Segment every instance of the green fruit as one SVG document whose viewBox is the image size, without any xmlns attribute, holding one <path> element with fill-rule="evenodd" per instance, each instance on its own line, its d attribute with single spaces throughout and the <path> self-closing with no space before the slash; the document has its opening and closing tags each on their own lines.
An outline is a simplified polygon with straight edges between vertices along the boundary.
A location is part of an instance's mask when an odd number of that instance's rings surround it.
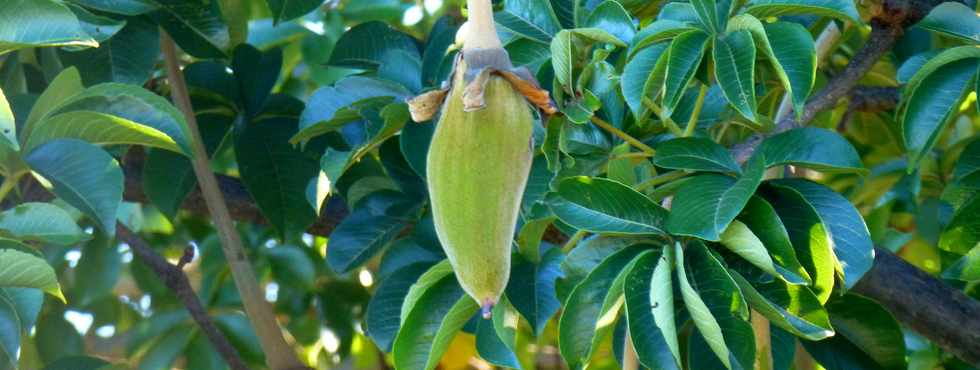
<svg viewBox="0 0 980 370">
<path fill-rule="evenodd" d="M 464 73 L 466 64 L 461 62 L 454 79 L 453 86 L 444 106 L 429 149 L 427 160 L 427 179 L 436 232 L 463 289 L 480 304 L 486 316 L 502 294 L 509 278 L 511 246 L 523 194 L 532 162 L 532 135 L 533 117 L 531 108 L 522 94 L 514 90 L 509 82 L 495 75 L 490 77 L 484 93 L 485 108 L 469 112 L 464 111 L 463 97 L 465 89 Z"/>
</svg>

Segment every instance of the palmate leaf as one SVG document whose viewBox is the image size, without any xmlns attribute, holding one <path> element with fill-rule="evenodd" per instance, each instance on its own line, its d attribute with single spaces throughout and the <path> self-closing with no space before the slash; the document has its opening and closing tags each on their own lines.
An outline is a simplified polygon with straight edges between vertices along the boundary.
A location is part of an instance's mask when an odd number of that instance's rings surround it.
<svg viewBox="0 0 980 370">
<path fill-rule="evenodd" d="M 773 264 L 772 269 L 787 282 L 793 284 L 811 284 L 810 276 L 800 263 L 795 252 L 786 228 L 773 207 L 763 198 L 754 194 L 738 218 L 748 229 L 752 236 L 761 243 L 767 251 Z M 766 269 L 757 265 L 764 270 Z"/>
<path fill-rule="evenodd" d="M 738 164 L 725 148 L 709 139 L 703 138 L 677 138 L 663 142 L 656 147 L 657 152 L 653 159 L 653 163 L 660 167 L 684 170 L 741 174 L 741 169 Z"/>
<path fill-rule="evenodd" d="M 834 331 L 828 318 L 828 314 L 814 294 L 805 286 L 787 284 L 780 280 L 776 279 L 771 282 L 754 286 L 737 272 L 731 271 L 731 275 L 737 283 L 752 308 L 767 318 L 771 323 L 800 337 L 809 340 L 820 340 L 834 335 Z"/>
<path fill-rule="evenodd" d="M 827 303 L 827 309 L 830 314 L 830 321 L 840 334 L 885 369 L 897 370 L 906 368 L 904 335 L 901 327 L 891 314 L 875 301 L 852 293 L 848 293 Z"/>
<path fill-rule="evenodd" d="M 229 30 L 222 17 L 218 1 L 204 2 L 194 0 L 149 0 L 157 9 L 149 14 L 175 41 L 187 53 L 199 58 L 224 58 L 231 45 Z"/>
<path fill-rule="evenodd" d="M 655 99 L 660 92 L 664 81 L 668 57 L 668 43 L 660 43 L 645 48 L 636 53 L 625 67 L 621 80 L 621 89 L 625 100 L 635 117 L 641 117 L 646 110 L 643 104 L 644 99 Z"/>
<path fill-rule="evenodd" d="M 691 3 L 701 24 L 710 31 L 713 35 L 717 35 L 723 32 L 727 28 L 727 24 L 734 2 L 730 0 L 692 0 Z"/>
<path fill-rule="evenodd" d="M 630 56 L 633 57 L 638 51 L 642 50 L 648 46 L 667 40 L 686 32 L 696 30 L 696 28 L 687 23 L 668 19 L 658 19 L 639 30 L 630 42 Z"/>
<path fill-rule="evenodd" d="M 371 69 L 379 67 L 383 63 L 385 54 L 398 50 L 417 60 L 421 59 L 417 45 L 411 36 L 396 30 L 382 22 L 373 21 L 360 24 L 345 32 L 337 42 L 334 47 L 328 63 L 334 66 Z"/>
<path fill-rule="evenodd" d="M 53 140 L 65 138 L 74 138 L 98 145 L 110 145 L 127 144 L 148 146 L 167 150 L 186 155 L 188 154 L 167 134 L 152 127 L 143 125 L 120 117 L 91 111 L 74 111 L 53 116 L 39 122 L 34 128 L 31 135 L 24 144 L 25 151 L 30 151 L 37 147 Z"/>
<path fill-rule="evenodd" d="M 419 370 L 429 370 L 434 368 L 456 334 L 463 326 L 479 309 L 477 303 L 466 295 L 451 274 L 442 277 L 424 289 L 416 300 L 409 302 L 407 298 L 403 307 L 409 308 L 394 342 L 393 355 L 395 366 L 400 369 Z"/>
<path fill-rule="evenodd" d="M 852 145 L 838 133 L 825 129 L 813 127 L 805 127 L 786 131 L 768 138 L 761 144 L 760 149 L 765 157 L 767 167 L 779 165 L 794 165 L 831 173 L 856 173 L 863 174 L 867 172 L 862 163 L 859 155 Z"/>
<path fill-rule="evenodd" d="M 50 46 L 70 46 L 95 47 L 99 44 L 83 30 L 77 18 L 68 7 L 60 2 L 52 0 L 8 0 L 3 5 L 5 10 L 0 17 L 0 55 L 23 48 Z"/>
<path fill-rule="evenodd" d="M 92 85 L 109 82 L 114 82 L 138 85 L 142 85 L 150 78 L 160 54 L 159 41 L 159 26 L 145 18 L 131 18 L 126 21 L 126 25 L 110 39 L 100 42 L 99 48 L 90 48 L 78 51 L 70 50 L 59 50 L 59 57 L 66 66 L 71 66 L 80 69 L 82 78 L 86 85 Z"/>
<path fill-rule="evenodd" d="M 764 170 L 762 158 L 756 155 L 747 164 L 743 174 L 738 179 L 728 176 L 713 174 L 700 175 L 690 180 L 675 194 L 672 210 L 667 218 L 667 229 L 671 234 L 697 237 L 706 240 L 719 241 L 722 233 L 741 211 L 753 194 L 761 181 Z"/>
</svg>

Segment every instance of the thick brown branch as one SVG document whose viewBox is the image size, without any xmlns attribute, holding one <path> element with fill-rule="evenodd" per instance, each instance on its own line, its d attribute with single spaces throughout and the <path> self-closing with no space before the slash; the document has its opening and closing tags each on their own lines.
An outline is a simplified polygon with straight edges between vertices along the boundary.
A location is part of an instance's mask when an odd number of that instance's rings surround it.
<svg viewBox="0 0 980 370">
<path fill-rule="evenodd" d="M 877 248 L 875 263 L 854 288 L 856 292 L 878 301 L 901 322 L 929 339 L 948 352 L 975 366 L 980 366 L 980 303 L 908 263 L 885 249 Z"/>
<path fill-rule="evenodd" d="M 248 370 L 238 352 L 213 322 L 189 282 L 181 268 L 170 263 L 157 253 L 143 240 L 122 224 L 118 224 L 116 233 L 118 238 L 129 245 L 135 256 L 143 263 L 149 267 L 183 304 L 200 329 L 218 353 L 233 370 Z M 185 257 L 180 262 L 186 263 Z"/>
</svg>

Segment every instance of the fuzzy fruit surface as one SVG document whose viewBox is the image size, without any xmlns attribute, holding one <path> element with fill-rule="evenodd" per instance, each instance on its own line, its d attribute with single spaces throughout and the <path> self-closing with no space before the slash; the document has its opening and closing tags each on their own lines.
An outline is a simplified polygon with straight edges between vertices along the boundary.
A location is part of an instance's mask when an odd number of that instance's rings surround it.
<svg viewBox="0 0 980 370">
<path fill-rule="evenodd" d="M 532 112 L 523 95 L 514 90 L 508 81 L 496 76 L 490 78 L 485 91 L 486 108 L 471 112 L 464 112 L 462 103 L 464 90 L 463 73 L 458 72 L 434 133 L 427 158 L 427 178 L 436 232 L 463 289 L 485 309 L 497 303 L 509 279 L 511 246 L 520 205 L 532 162 Z"/>
</svg>

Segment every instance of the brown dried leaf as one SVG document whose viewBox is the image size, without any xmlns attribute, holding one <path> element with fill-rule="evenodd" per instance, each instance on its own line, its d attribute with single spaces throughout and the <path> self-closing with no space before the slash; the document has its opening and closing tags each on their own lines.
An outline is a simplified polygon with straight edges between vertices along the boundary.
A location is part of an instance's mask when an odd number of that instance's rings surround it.
<svg viewBox="0 0 980 370">
<path fill-rule="evenodd" d="M 486 105 L 484 93 L 491 76 L 492 70 L 488 68 L 483 68 L 475 78 L 466 85 L 463 95 L 463 108 L 464 112 L 471 112 L 485 108 Z"/>
<path fill-rule="evenodd" d="M 548 91 L 540 88 L 536 82 L 532 80 L 527 80 L 522 78 L 514 72 L 501 70 L 495 72 L 511 83 L 516 90 L 524 95 L 526 99 L 539 108 L 544 114 L 549 115 L 559 112 L 552 102 Z"/>
<path fill-rule="evenodd" d="M 412 120 L 416 122 L 424 122 L 432 119 L 439 111 L 443 103 L 447 96 L 449 89 L 445 89 L 433 90 L 414 97 L 407 100 Z"/>
</svg>

